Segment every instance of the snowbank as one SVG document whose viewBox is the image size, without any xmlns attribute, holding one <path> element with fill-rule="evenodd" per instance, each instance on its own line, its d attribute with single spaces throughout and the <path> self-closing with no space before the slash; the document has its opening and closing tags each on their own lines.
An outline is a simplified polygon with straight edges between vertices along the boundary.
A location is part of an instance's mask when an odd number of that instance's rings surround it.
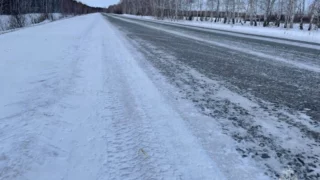
<svg viewBox="0 0 320 180">
<path fill-rule="evenodd" d="M 307 25 L 305 25 L 304 30 L 300 30 L 298 24 L 295 24 L 293 29 L 289 29 L 274 27 L 251 26 L 247 23 L 242 25 L 238 24 L 233 25 L 220 23 L 215 23 L 208 21 L 196 21 L 195 17 L 193 21 L 182 20 L 176 21 L 172 21 L 168 19 L 162 21 L 178 24 L 191 26 L 202 27 L 208 28 L 216 30 L 221 30 L 239 33 L 261 36 L 286 39 L 290 40 L 294 40 L 320 44 L 320 31 L 312 30 L 314 31 L 307 31 Z M 157 19 L 151 16 L 138 16 L 134 15 L 124 14 L 123 16 L 130 18 L 136 18 L 156 21 Z"/>
<path fill-rule="evenodd" d="M 23 26 L 24 27 L 30 26 L 34 24 L 45 23 L 61 19 L 62 18 L 66 17 L 66 16 L 60 13 L 51 13 L 48 18 L 43 15 L 45 14 L 37 13 L 30 13 L 32 14 L 28 14 L 22 15 L 23 19 L 24 19 Z M 12 16 L 10 15 L 0 15 L 0 34 L 9 31 L 7 30 L 17 29 L 12 25 L 11 20 Z"/>
<path fill-rule="evenodd" d="M 6 15 L 0 15 L 0 32 L 8 29 L 9 25 L 10 16 Z"/>
</svg>

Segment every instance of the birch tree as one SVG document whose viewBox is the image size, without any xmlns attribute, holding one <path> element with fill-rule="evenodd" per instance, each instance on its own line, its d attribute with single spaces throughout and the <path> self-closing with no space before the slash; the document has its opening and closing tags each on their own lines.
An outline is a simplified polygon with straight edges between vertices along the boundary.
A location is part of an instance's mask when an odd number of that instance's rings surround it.
<svg viewBox="0 0 320 180">
<path fill-rule="evenodd" d="M 312 27 L 313 23 L 313 22 L 317 13 L 319 12 L 320 2 L 319 0 L 313 0 L 310 6 L 310 14 L 311 18 L 310 19 L 309 26 L 308 30 L 311 31 L 313 26 Z"/>
<path fill-rule="evenodd" d="M 299 0 L 299 4 L 298 6 L 299 10 L 300 22 L 299 26 L 300 30 L 303 30 L 304 26 L 303 28 L 304 21 L 305 9 L 305 2 L 306 4 L 305 0 Z"/>
<path fill-rule="evenodd" d="M 236 11 L 235 13 L 236 9 L 236 0 L 232 0 L 232 13 L 230 15 L 232 19 L 232 24 L 235 24 L 235 15 Z"/>
<path fill-rule="evenodd" d="M 194 15 L 197 21 L 209 18 L 210 22 L 219 22 L 221 17 L 223 19 L 223 23 L 230 23 L 234 24 L 242 22 L 243 15 L 245 22 L 248 18 L 251 26 L 258 26 L 263 19 L 262 25 L 266 27 L 271 25 L 271 19 L 275 21 L 274 25 L 279 27 L 281 23 L 286 28 L 293 28 L 293 23 L 300 23 L 300 29 L 303 30 L 304 17 L 308 16 L 310 20 L 309 25 L 310 31 L 319 20 L 319 0 L 312 0 L 311 4 L 308 8 L 308 14 L 304 13 L 306 12 L 305 4 L 306 0 L 206 0 L 206 5 L 204 9 L 204 0 L 123 0 L 116 6 L 111 6 L 115 9 L 114 7 L 121 7 L 122 13 L 138 14 L 145 15 L 152 15 L 157 17 L 160 19 L 169 18 L 172 20 L 178 20 L 180 15 L 191 21 Z M 45 1 L 46 6 L 51 0 L 42 0 L 41 2 Z M 46 11 L 51 11 L 50 5 Z M 0 1 L 10 1 L 8 0 L 0 0 Z M 71 0 L 64 0 L 69 2 Z"/>
<path fill-rule="evenodd" d="M 264 27 L 269 26 L 271 13 L 275 2 L 277 0 L 265 0 L 263 4 L 264 10 L 264 21 L 263 25 Z"/>
<path fill-rule="evenodd" d="M 284 28 L 293 28 L 293 24 L 295 13 L 296 4 L 296 0 L 288 0 L 287 5 L 285 6 L 287 6 L 286 10 L 285 21 Z M 288 25 L 289 23 L 289 27 Z"/>
<path fill-rule="evenodd" d="M 224 19 L 224 23 L 229 23 L 229 8 L 230 0 L 225 0 L 225 6 Z"/>
<path fill-rule="evenodd" d="M 220 4 L 221 0 L 217 0 L 216 14 L 216 17 L 215 22 L 221 21 L 220 20 Z"/>
<path fill-rule="evenodd" d="M 249 11 L 250 25 L 252 26 L 254 22 L 252 21 L 254 21 L 253 17 L 254 19 L 253 15 L 254 17 L 255 5 L 255 0 L 249 0 Z"/>
<path fill-rule="evenodd" d="M 214 0 L 207 0 L 207 7 L 210 7 L 210 21 L 213 22 L 213 18 L 214 8 L 214 3 L 215 5 Z"/>
</svg>

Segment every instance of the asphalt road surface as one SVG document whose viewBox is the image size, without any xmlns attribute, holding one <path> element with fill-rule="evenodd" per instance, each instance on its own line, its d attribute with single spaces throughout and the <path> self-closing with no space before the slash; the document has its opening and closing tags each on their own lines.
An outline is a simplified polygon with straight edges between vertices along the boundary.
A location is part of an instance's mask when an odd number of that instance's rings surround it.
<svg viewBox="0 0 320 180">
<path fill-rule="evenodd" d="M 301 179 L 315 179 L 320 178 L 320 162 L 319 158 L 320 148 L 320 46 L 309 47 L 301 45 L 296 45 L 296 42 L 284 42 L 274 39 L 266 40 L 231 34 L 178 26 L 136 19 L 107 15 L 106 19 L 123 32 L 159 71 L 166 76 L 171 83 L 180 88 L 186 99 L 192 100 L 203 113 L 216 118 L 221 124 L 223 131 L 238 141 L 237 149 L 244 158 L 253 158 L 267 168 L 266 173 L 276 179 L 281 173 L 280 168 L 293 168 Z M 235 98 L 224 97 L 223 87 L 256 103 L 255 107 L 247 108 L 244 102 Z M 290 146 L 291 140 L 295 145 Z M 193 73 L 194 70 L 201 75 Z"/>
</svg>

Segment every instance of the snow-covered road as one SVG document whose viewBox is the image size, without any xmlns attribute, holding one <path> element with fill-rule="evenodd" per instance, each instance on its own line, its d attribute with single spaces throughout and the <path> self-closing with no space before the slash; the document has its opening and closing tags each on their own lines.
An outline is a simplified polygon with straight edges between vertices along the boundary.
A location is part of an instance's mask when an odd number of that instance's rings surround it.
<svg viewBox="0 0 320 180">
<path fill-rule="evenodd" d="M 202 29 L 198 30 L 186 27 L 179 27 L 156 22 L 148 22 L 138 19 L 132 19 L 106 14 L 106 18 L 126 36 L 145 56 L 148 61 L 167 78 L 170 83 L 176 87 L 183 98 L 193 102 L 199 112 L 214 118 L 209 121 L 189 121 L 203 145 L 212 157 L 216 157 L 218 149 L 212 149 L 217 146 L 217 138 L 212 138 L 212 127 L 219 126 L 214 132 L 222 132 L 237 141 L 228 149 L 236 149 L 245 160 L 254 160 L 264 167 L 266 174 L 276 180 L 287 169 L 294 170 L 299 179 L 319 179 L 320 175 L 319 170 L 319 134 L 319 101 L 319 51 L 317 47 L 306 47 L 302 44 L 298 45 L 289 45 L 285 43 L 260 40 L 254 38 L 211 32 Z M 222 157 L 226 160 L 231 160 L 227 157 Z M 230 167 L 234 172 L 235 168 Z"/>
<path fill-rule="evenodd" d="M 67 180 L 120 179 L 221 179 L 239 177 L 243 179 L 264 179 L 256 165 L 236 159 L 241 156 L 228 148 L 232 140 L 216 140 L 222 144 L 220 149 L 221 157 L 228 156 L 234 159 L 229 162 L 224 158 L 225 164 L 218 163 L 207 153 L 189 128 L 188 118 L 207 119 L 194 111 L 191 104 L 187 105 L 183 100 L 179 101 L 164 94 L 160 88 L 171 88 L 158 73 L 162 87 L 157 86 L 149 77 L 150 76 L 140 63 L 143 58 L 112 25 L 99 14 L 90 14 L 10 33 L 0 36 L 0 84 L 0 179 L 43 180 L 51 180 L 63 179 Z M 213 132 L 213 137 L 226 137 Z M 234 168 L 230 172 L 227 168 Z"/>
</svg>

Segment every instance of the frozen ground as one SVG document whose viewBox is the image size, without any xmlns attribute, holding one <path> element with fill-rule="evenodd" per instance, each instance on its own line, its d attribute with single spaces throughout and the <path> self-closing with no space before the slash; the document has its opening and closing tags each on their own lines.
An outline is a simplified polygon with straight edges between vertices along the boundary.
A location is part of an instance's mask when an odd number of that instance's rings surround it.
<svg viewBox="0 0 320 180">
<path fill-rule="evenodd" d="M 130 179 L 211 179 L 242 179 L 246 180 L 269 179 L 265 174 L 263 166 L 251 159 L 245 159 L 236 149 L 236 141 L 222 131 L 219 122 L 210 116 L 202 115 L 191 101 L 182 97 L 181 89 L 171 85 L 161 71 L 148 61 L 148 56 L 137 51 L 137 47 L 132 45 L 117 28 L 99 14 L 91 14 L 0 35 L 0 81 L 1 85 L 0 94 L 0 180 L 44 180 L 58 180 L 119 179 L 123 180 Z M 223 98 L 231 93 L 227 90 L 215 95 Z M 254 104 L 237 99 L 251 108 Z M 198 72 L 191 70 L 189 72 L 199 77 Z"/>
<path fill-rule="evenodd" d="M 196 21 L 195 17 L 193 21 L 181 20 L 177 21 L 173 21 L 168 19 L 162 20 L 158 20 L 153 17 L 149 16 L 139 16 L 124 14 L 123 16 L 130 18 L 142 19 L 152 21 L 158 21 L 168 23 L 172 23 L 181 25 L 185 25 L 197 27 L 202 27 L 217 30 L 221 30 L 225 31 L 241 33 L 261 36 L 272 37 L 284 39 L 294 40 L 320 44 L 320 31 L 318 30 L 308 31 L 308 25 L 306 24 L 304 25 L 304 29 L 302 32 L 299 28 L 299 24 L 295 24 L 294 29 L 288 29 L 273 27 L 264 27 L 258 26 L 256 27 L 250 26 L 248 22 L 244 25 L 238 24 L 234 25 L 219 23 L 215 23 L 208 21 Z"/>
</svg>

